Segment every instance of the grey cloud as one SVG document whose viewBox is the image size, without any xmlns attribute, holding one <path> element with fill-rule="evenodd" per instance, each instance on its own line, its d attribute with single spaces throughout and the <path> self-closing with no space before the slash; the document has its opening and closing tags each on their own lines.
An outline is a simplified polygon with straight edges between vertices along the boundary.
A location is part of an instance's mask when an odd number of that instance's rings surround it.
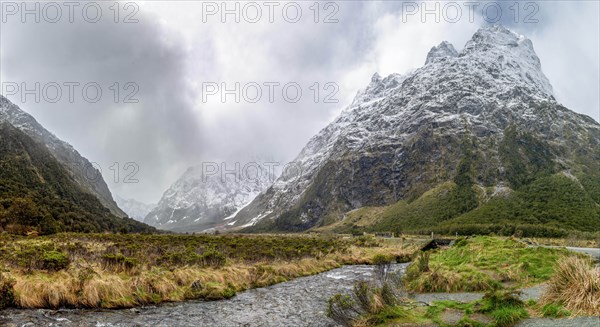
<svg viewBox="0 0 600 327">
<path fill-rule="evenodd" d="M 194 25 L 192 42 L 178 34 L 191 31 L 169 29 L 169 18 L 161 23 L 163 12 L 140 11 L 138 24 L 114 24 L 108 19 L 96 24 L 6 24 L 2 26 L 1 76 L 4 81 L 95 81 L 106 87 L 115 82 L 136 82 L 140 87 L 137 104 L 114 104 L 108 93 L 100 103 L 22 103 L 13 97 L 8 97 L 34 115 L 44 126 L 75 146 L 86 157 L 101 164 L 105 178 L 114 192 L 127 198 L 156 202 L 164 190 L 191 165 L 206 161 L 237 161 L 258 160 L 286 162 L 294 157 L 309 138 L 321 129 L 346 105 L 357 89 L 341 89 L 338 95 L 339 103 L 313 103 L 310 93 L 305 93 L 299 103 L 289 103 L 279 99 L 273 102 L 210 105 L 198 102 L 198 82 L 296 82 L 307 88 L 315 82 L 335 82 L 341 86 L 348 73 L 372 66 L 364 64 L 376 61 L 371 51 L 382 37 L 375 25 L 384 17 L 397 15 L 402 9 L 402 1 L 339 1 L 338 24 L 280 23 L 266 26 L 248 24 L 204 26 Z M 540 7 L 538 24 L 513 23 L 512 16 L 503 15 L 503 23 L 532 39 L 546 73 L 562 101 L 572 109 L 600 120 L 598 93 L 598 31 L 597 4 L 583 4 L 567 10 L 570 3 L 536 2 Z M 122 176 L 127 173 L 121 169 L 120 183 L 113 183 L 112 162 L 123 164 L 129 161 L 138 162 L 140 169 L 137 184 L 122 184 Z M 192 12 L 194 3 L 179 2 L 169 5 L 183 13 Z M 413 43 L 395 47 L 391 49 L 413 52 Z M 369 71 L 362 81 L 354 82 L 364 87 L 373 71 Z M 509 13 L 508 4 L 502 3 L 504 14 Z M 191 14 L 191 20 L 196 23 L 200 16 Z M 582 13 L 588 13 L 585 19 L 578 19 Z M 470 33 L 478 29 L 479 19 Z M 427 48 L 424 53 L 419 62 L 424 62 Z M 414 32 L 407 24 L 406 33 Z M 469 36 L 461 35 L 457 39 L 463 40 Z M 589 12 L 596 13 L 596 18 L 589 16 Z M 464 44 L 454 44 L 459 50 Z"/>
<path fill-rule="evenodd" d="M 64 82 L 96 82 L 102 86 L 103 95 L 100 101 L 94 104 L 86 102 L 79 95 L 72 104 L 63 95 L 63 101 L 54 104 L 43 101 L 36 104 L 32 96 L 24 103 L 17 97 L 8 97 L 32 114 L 47 128 L 76 147 L 83 155 L 99 164 L 108 183 L 114 192 L 149 201 L 157 199 L 156 189 L 163 190 L 180 171 L 202 153 L 201 142 L 201 130 L 192 109 L 192 97 L 185 78 L 185 51 L 173 41 L 168 46 L 163 40 L 164 36 L 153 17 L 139 13 L 139 23 L 129 24 L 115 23 L 109 18 L 93 24 L 78 19 L 74 24 L 64 20 L 56 24 L 28 22 L 24 24 L 14 19 L 2 25 L 2 77 L 4 82 L 25 82 L 32 87 L 33 83 Z M 135 96 L 140 102 L 135 104 L 113 103 L 113 93 L 108 88 L 117 81 L 122 87 L 129 81 L 139 86 L 139 91 Z M 133 170 L 123 171 L 123 165 L 127 162 L 136 162 L 140 169 L 136 176 L 140 183 L 123 184 L 123 176 Z M 121 172 L 116 184 L 111 167 L 113 162 L 120 162 Z M 134 89 L 120 91 L 120 100 Z M 104 13 L 108 13 L 107 3 L 104 7 Z"/>
</svg>

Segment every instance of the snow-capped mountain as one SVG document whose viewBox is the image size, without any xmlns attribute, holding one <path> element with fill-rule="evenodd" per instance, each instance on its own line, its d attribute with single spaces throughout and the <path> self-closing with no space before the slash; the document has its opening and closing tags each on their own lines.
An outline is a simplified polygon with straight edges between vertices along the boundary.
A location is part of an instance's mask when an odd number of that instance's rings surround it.
<svg viewBox="0 0 600 327">
<path fill-rule="evenodd" d="M 591 118 L 568 110 L 555 100 L 551 85 L 541 69 L 541 64 L 530 40 L 501 26 L 488 26 L 478 30 L 459 53 L 453 45 L 445 41 L 430 50 L 423 67 L 403 75 L 395 74 L 382 78 L 376 73 L 367 87 L 359 91 L 351 105 L 344 109 L 338 118 L 310 140 L 294 161 L 303 168 L 301 176 L 282 176 L 235 216 L 233 228 L 256 226 L 256 230 L 303 230 L 340 220 L 347 211 L 365 206 L 388 205 L 402 199 L 411 199 L 444 182 L 452 179 L 464 154 L 465 139 L 474 144 L 476 154 L 474 180 L 479 186 L 497 186 L 510 185 L 512 172 L 499 148 L 509 127 L 514 126 L 518 132 L 529 133 L 544 143 L 558 169 L 579 171 L 593 168 L 594 163 L 582 163 L 576 152 L 600 157 L 600 125 Z"/>
<path fill-rule="evenodd" d="M 37 142 L 44 145 L 69 173 L 78 185 L 85 191 L 95 196 L 103 206 L 109 209 L 111 213 L 119 217 L 125 217 L 126 215 L 117 205 L 113 199 L 110 191 L 101 174 L 87 159 L 82 156 L 69 144 L 61 140 L 47 130 L 30 115 L 22 110 L 2 95 L 0 95 L 0 123 L 6 121 L 23 132 Z"/>
<path fill-rule="evenodd" d="M 156 206 L 156 204 L 148 204 L 138 201 L 134 199 L 125 199 L 115 194 L 114 199 L 117 204 L 129 217 L 141 222 L 143 222 L 145 218 Z"/>
<path fill-rule="evenodd" d="M 202 231 L 217 227 L 221 227 L 234 224 L 233 216 L 269 185 L 275 179 L 270 174 L 267 168 L 257 164 L 245 170 L 240 168 L 240 173 L 208 173 L 204 174 L 201 166 L 191 167 L 164 193 L 157 206 L 145 218 L 143 222 L 161 229 L 180 231 Z"/>
</svg>

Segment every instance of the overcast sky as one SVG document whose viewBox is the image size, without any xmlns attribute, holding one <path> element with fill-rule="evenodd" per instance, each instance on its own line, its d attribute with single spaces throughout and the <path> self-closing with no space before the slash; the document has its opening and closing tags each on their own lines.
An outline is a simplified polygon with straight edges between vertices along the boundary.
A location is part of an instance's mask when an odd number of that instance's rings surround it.
<svg viewBox="0 0 600 327">
<path fill-rule="evenodd" d="M 502 14 L 497 18 L 497 7 L 481 2 L 473 11 L 473 20 L 469 16 L 470 8 L 456 1 L 463 15 L 456 16 L 456 7 L 445 2 L 428 2 L 424 8 L 417 2 L 381 1 L 320 2 L 318 11 L 312 1 L 289 4 L 278 2 L 272 7 L 257 1 L 257 6 L 240 1 L 240 23 L 231 14 L 221 18 L 220 2 L 151 1 L 131 3 L 98 2 L 103 16 L 96 18 L 97 7 L 89 5 L 84 18 L 82 5 L 74 7 L 71 16 L 68 7 L 60 3 L 62 16 L 57 18 L 57 8 L 40 6 L 40 23 L 33 14 L 21 16 L 23 9 L 2 3 L 2 21 L 0 35 L 0 75 L 4 94 L 60 138 L 70 143 L 85 157 L 98 164 L 113 193 L 146 202 L 157 202 L 164 191 L 190 166 L 206 161 L 279 161 L 283 164 L 293 159 L 309 139 L 335 117 L 369 81 L 373 74 L 403 73 L 422 66 L 429 49 L 444 40 L 451 41 L 459 51 L 480 25 L 496 20 L 531 39 L 558 100 L 573 110 L 600 120 L 599 3 L 595 1 L 521 2 L 517 10 L 512 1 L 501 5 Z M 233 94 L 221 99 L 222 91 L 212 96 L 214 85 L 233 89 L 240 82 L 240 93 L 248 95 L 236 103 Z M 39 82 L 42 99 L 37 103 L 32 94 L 22 101 L 22 86 L 32 89 Z M 140 168 L 135 174 L 136 183 L 123 183 L 134 168 L 124 166 L 129 162 L 135 162 Z M 434 14 L 421 17 L 422 9 L 436 9 L 438 3 L 441 15 L 438 23 Z M 62 98 L 53 104 L 55 83 L 61 84 Z M 68 98 L 68 82 L 77 82 L 72 103 Z M 7 88 L 16 84 L 21 88 L 17 94 L 7 94 Z M 82 96 L 83 85 L 96 82 L 87 89 L 88 100 Z M 303 93 L 294 104 L 295 91 L 299 85 Z M 103 95 L 93 102 L 98 85 Z M 282 89 L 287 83 L 288 99 L 282 97 Z M 303 10 L 296 23 L 296 10 L 298 6 Z M 257 19 L 255 7 L 261 8 L 262 16 Z M 261 97 L 257 98 L 256 85 L 261 85 Z M 119 163 L 119 177 L 115 176 L 115 162 Z M 115 104 L 115 82 L 120 90 Z M 319 93 L 315 103 L 315 88 L 318 84 Z M 236 3 L 230 2 L 227 9 L 233 9 Z M 269 90 L 274 90 L 273 99 L 269 99 Z"/>
</svg>

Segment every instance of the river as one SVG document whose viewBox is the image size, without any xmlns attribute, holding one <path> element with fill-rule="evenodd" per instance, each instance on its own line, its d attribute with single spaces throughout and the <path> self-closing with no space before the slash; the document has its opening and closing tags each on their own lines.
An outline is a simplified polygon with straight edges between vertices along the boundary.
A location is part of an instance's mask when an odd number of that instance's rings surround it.
<svg viewBox="0 0 600 327">
<path fill-rule="evenodd" d="M 26 310 L 12 309 L 0 311 L 0 326 L 57 326 L 95 326 L 100 327 L 127 326 L 222 326 L 226 327 L 235 326 L 337 326 L 325 314 L 328 298 L 337 293 L 349 293 L 357 280 L 372 280 L 373 266 L 355 265 L 346 266 L 315 275 L 296 279 L 267 287 L 249 290 L 240 293 L 232 299 L 208 302 L 204 301 L 190 301 L 122 310 L 86 310 L 72 309 L 50 310 Z M 600 326 L 600 318 L 580 317 L 566 320 L 530 319 L 521 322 L 518 326 L 537 327 L 556 326 L 595 327 Z M 416 295 L 416 299 L 423 302 L 430 302 L 436 300 L 446 300 L 471 301 L 483 297 L 482 293 L 437 293 Z M 538 298 L 540 291 L 538 286 L 525 290 L 526 298 Z M 403 272 L 408 264 L 394 264 L 391 270 Z M 574 251 L 597 255 L 597 252 L 589 253 L 590 249 L 570 249 Z"/>
<path fill-rule="evenodd" d="M 210 302 L 200 301 L 190 301 L 122 310 L 84 310 L 72 309 L 50 310 L 22 310 L 12 309 L 0 311 L 0 326 L 96 326 L 101 327 L 124 326 L 275 326 L 337 326 L 325 314 L 328 298 L 337 293 L 348 293 L 357 280 L 372 280 L 373 266 L 356 265 L 346 266 L 315 275 L 296 279 L 267 287 L 245 291 L 230 299 Z M 408 264 L 397 264 L 392 266 L 393 271 L 403 271 Z"/>
</svg>

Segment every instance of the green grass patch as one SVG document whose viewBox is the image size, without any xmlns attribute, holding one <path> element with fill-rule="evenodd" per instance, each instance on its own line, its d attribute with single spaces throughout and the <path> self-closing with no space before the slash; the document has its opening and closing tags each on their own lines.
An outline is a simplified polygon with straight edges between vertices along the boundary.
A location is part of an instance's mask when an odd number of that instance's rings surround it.
<svg viewBox="0 0 600 327">
<path fill-rule="evenodd" d="M 512 326 L 521 320 L 529 317 L 525 303 L 519 299 L 517 295 L 511 292 L 501 291 L 492 291 L 487 293 L 482 300 L 464 303 L 453 301 L 437 301 L 427 308 L 426 317 L 441 326 L 496 326 L 500 327 L 507 326 Z M 442 317 L 444 313 L 450 309 L 464 315 L 456 324 L 448 324 Z M 487 321 L 481 321 L 480 316 L 485 316 Z"/>
<path fill-rule="evenodd" d="M 565 250 L 537 247 L 533 248 L 510 238 L 480 236 L 467 239 L 458 239 L 457 246 L 444 250 L 436 250 L 429 255 L 428 262 L 424 264 L 420 258 L 414 261 L 408 268 L 404 280 L 407 289 L 418 292 L 446 292 L 469 291 L 484 291 L 502 288 L 508 285 L 512 287 L 521 287 L 538 283 L 548 280 L 553 273 L 556 262 L 561 258 L 571 254 Z"/>
<path fill-rule="evenodd" d="M 491 312 L 491 316 L 496 320 L 496 326 L 501 327 L 508 326 L 512 326 L 521 320 L 529 317 L 528 313 L 524 307 L 500 307 Z"/>
<path fill-rule="evenodd" d="M 551 303 L 553 304 L 548 304 L 544 305 L 541 309 L 541 312 L 544 317 L 556 318 L 560 318 L 567 317 L 571 316 L 571 312 L 565 308 L 561 305 Z"/>
</svg>

